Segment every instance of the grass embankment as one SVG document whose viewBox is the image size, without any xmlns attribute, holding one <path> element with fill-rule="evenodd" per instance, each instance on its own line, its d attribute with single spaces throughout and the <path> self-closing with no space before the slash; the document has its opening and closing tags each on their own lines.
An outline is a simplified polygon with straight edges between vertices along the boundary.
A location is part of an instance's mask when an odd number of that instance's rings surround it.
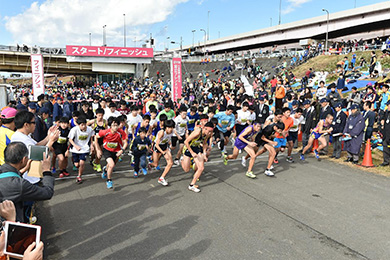
<svg viewBox="0 0 390 260">
<path fill-rule="evenodd" d="M 309 68 L 313 68 L 314 71 L 326 71 L 330 73 L 327 79 L 328 82 L 332 82 L 336 80 L 338 76 L 336 72 L 336 66 L 338 62 L 343 60 L 345 56 L 347 57 L 350 62 L 352 58 L 352 53 L 345 55 L 330 55 L 328 56 L 322 55 L 311 59 L 307 62 L 297 67 L 292 70 L 294 74 L 297 78 L 302 78 L 305 74 L 305 73 Z M 355 52 L 356 56 L 356 64 L 359 64 L 361 58 L 363 57 L 369 64 L 371 57 L 371 51 L 359 51 Z M 388 56 L 381 59 L 382 53 L 381 51 L 376 51 L 376 53 L 378 60 L 381 64 L 383 69 L 390 69 L 390 57 Z M 363 70 L 367 70 L 367 68 Z"/>
</svg>

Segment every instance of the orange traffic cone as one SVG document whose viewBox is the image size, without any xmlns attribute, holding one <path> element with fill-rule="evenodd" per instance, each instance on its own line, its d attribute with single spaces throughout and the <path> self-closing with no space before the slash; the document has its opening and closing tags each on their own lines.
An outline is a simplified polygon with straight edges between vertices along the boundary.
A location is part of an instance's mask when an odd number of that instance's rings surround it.
<svg viewBox="0 0 390 260">
<path fill-rule="evenodd" d="M 368 139 L 366 145 L 364 155 L 363 161 L 361 165 L 361 166 L 366 167 L 374 167 L 373 163 L 372 158 L 371 150 L 370 139 Z"/>
<path fill-rule="evenodd" d="M 315 139 L 312 146 L 312 151 L 317 150 L 319 146 L 318 140 L 316 139 Z"/>
</svg>

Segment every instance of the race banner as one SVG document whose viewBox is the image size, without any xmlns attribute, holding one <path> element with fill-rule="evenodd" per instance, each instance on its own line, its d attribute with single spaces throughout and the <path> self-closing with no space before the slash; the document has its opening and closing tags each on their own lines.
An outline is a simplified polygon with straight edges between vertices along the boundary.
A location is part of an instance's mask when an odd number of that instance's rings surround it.
<svg viewBox="0 0 390 260">
<path fill-rule="evenodd" d="M 126 57 L 147 58 L 153 58 L 153 48 L 135 48 L 117 47 L 95 46 L 80 46 L 66 45 L 66 56 L 74 56 L 107 57 Z"/>
<path fill-rule="evenodd" d="M 181 98 L 182 94 L 182 75 L 181 58 L 172 58 L 171 65 L 171 81 L 172 97 L 173 101 L 177 101 L 177 99 Z"/>
<path fill-rule="evenodd" d="M 43 62 L 43 58 L 41 54 L 32 54 L 31 57 L 32 78 L 33 91 L 33 95 L 34 101 L 37 101 L 37 97 L 42 94 L 43 94 L 45 90 L 44 87 L 44 79 Z"/>
</svg>

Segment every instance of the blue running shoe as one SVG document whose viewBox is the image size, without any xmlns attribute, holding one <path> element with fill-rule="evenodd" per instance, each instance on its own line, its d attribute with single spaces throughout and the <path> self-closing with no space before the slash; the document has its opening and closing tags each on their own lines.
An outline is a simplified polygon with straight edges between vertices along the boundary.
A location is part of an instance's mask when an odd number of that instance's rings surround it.
<svg viewBox="0 0 390 260">
<path fill-rule="evenodd" d="M 134 178 L 138 178 L 138 172 L 134 171 Z"/>
<path fill-rule="evenodd" d="M 142 168 L 142 171 L 144 175 L 147 175 L 147 169 L 146 168 Z"/>
<path fill-rule="evenodd" d="M 319 154 L 317 150 L 314 150 L 315 156 L 317 159 L 320 159 Z"/>
<path fill-rule="evenodd" d="M 54 167 L 52 167 L 52 173 L 55 174 L 56 172 L 56 168 Z"/>
<path fill-rule="evenodd" d="M 305 158 L 303 154 L 300 155 L 300 160 L 305 161 Z"/>
<path fill-rule="evenodd" d="M 161 170 L 160 166 L 158 165 L 156 168 L 156 170 Z"/>
<path fill-rule="evenodd" d="M 112 181 L 108 181 L 106 182 L 107 188 L 108 189 L 112 189 L 113 187 L 113 182 Z"/>
<path fill-rule="evenodd" d="M 106 165 L 105 167 L 104 165 L 103 170 L 103 171 L 101 175 L 102 179 L 107 179 Z"/>
</svg>

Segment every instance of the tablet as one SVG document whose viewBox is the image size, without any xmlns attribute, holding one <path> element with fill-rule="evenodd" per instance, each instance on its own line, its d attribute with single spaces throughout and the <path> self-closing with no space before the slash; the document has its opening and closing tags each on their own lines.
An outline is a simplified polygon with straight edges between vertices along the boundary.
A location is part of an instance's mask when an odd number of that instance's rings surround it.
<svg viewBox="0 0 390 260">
<path fill-rule="evenodd" d="M 35 242 L 37 246 L 40 241 L 41 231 L 41 226 L 6 221 L 4 226 L 5 238 L 5 243 L 4 254 L 19 258 L 23 258 L 23 255 L 28 246 Z"/>
<path fill-rule="evenodd" d="M 46 153 L 46 158 L 48 155 L 49 150 L 47 146 L 42 146 L 32 145 L 28 147 L 29 155 L 29 159 L 33 160 L 34 161 L 42 161 L 43 159 L 43 153 Z"/>
</svg>

